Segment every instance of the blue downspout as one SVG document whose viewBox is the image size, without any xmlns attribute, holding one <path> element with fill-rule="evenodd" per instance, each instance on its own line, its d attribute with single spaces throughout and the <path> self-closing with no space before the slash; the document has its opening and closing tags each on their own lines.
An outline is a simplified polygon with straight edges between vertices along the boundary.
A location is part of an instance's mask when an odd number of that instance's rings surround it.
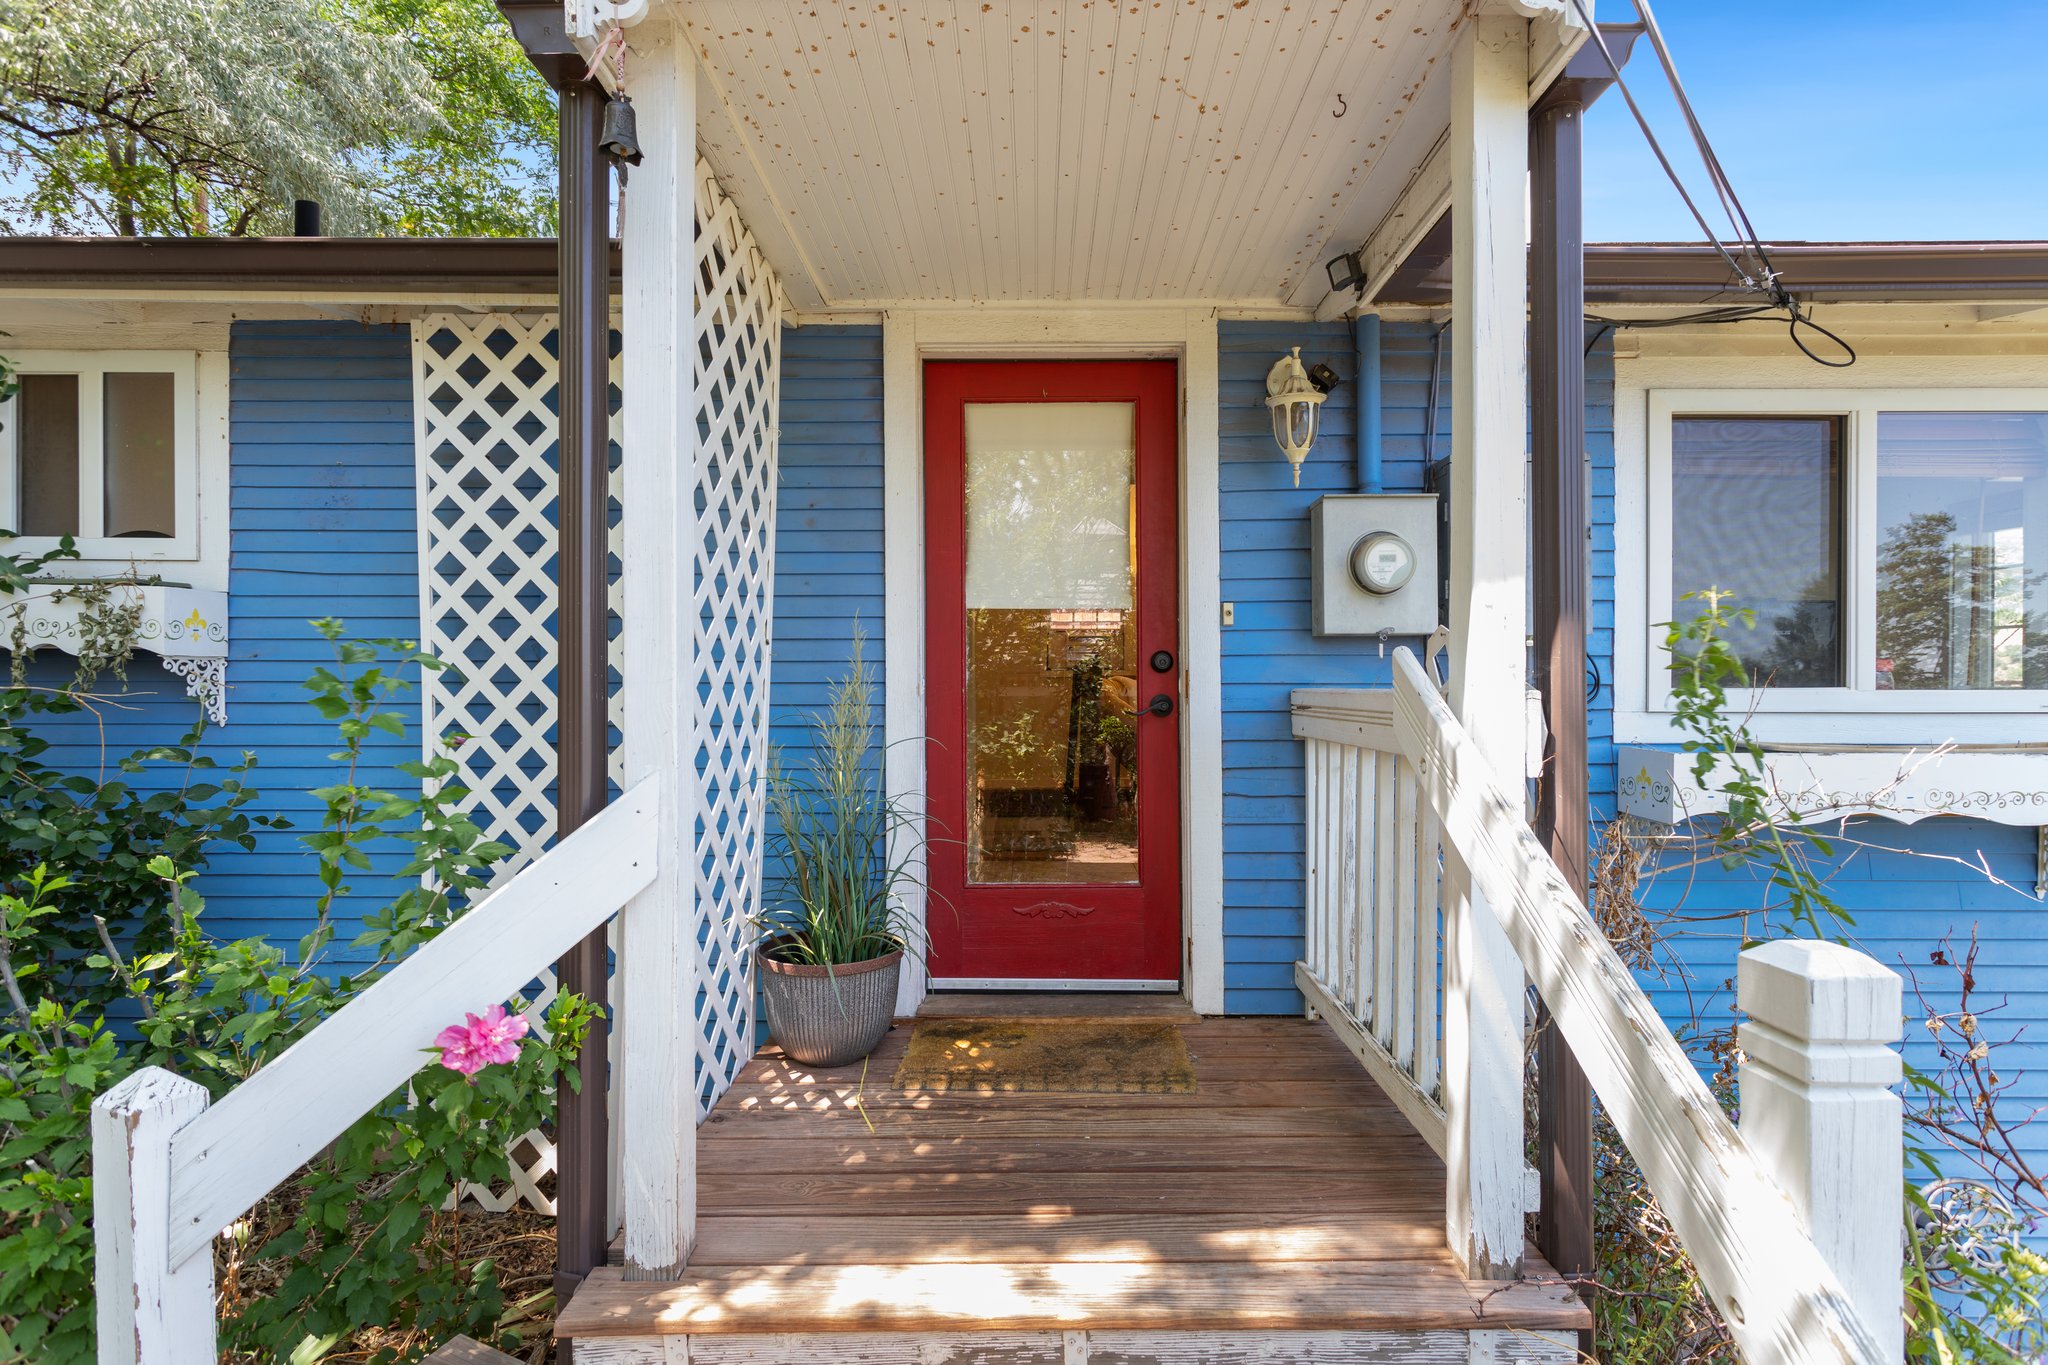
<svg viewBox="0 0 2048 1365">
<path fill-rule="evenodd" d="M 1360 493 L 1379 493 L 1383 491 L 1382 455 L 1383 445 L 1381 397 L 1381 319 L 1377 313 L 1361 313 L 1353 326 L 1356 382 L 1353 389 L 1357 459 L 1356 486 Z"/>
</svg>

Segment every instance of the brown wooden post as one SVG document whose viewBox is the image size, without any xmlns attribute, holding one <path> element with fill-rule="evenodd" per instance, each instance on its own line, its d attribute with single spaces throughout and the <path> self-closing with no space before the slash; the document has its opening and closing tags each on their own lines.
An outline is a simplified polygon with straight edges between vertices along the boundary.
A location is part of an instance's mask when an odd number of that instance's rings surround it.
<svg viewBox="0 0 2048 1365">
<path fill-rule="evenodd" d="M 1530 115 L 1533 210 L 1531 275 L 1532 569 L 1535 622 L 1535 667 L 1548 732 L 1537 809 L 1537 832 L 1572 885 L 1586 895 L 1590 829 L 1585 659 L 1589 586 L 1589 521 L 1585 464 L 1584 290 L 1581 196 L 1581 135 L 1585 97 L 1568 77 L 1555 84 Z M 1554 1268 L 1569 1276 L 1593 1270 L 1592 1099 L 1586 1076 L 1543 1010 L 1538 1021 L 1538 1170 L 1540 1181 L 1538 1248 Z"/>
<path fill-rule="evenodd" d="M 607 501 L 609 450 L 610 252 L 610 168 L 598 145 L 606 96 L 599 85 L 584 78 L 586 64 L 565 30 L 560 0 L 498 0 L 499 8 L 532 64 L 558 92 L 558 462 L 556 838 L 568 835 L 607 805 Z M 562 1303 L 587 1274 L 606 1262 L 609 1230 L 608 1035 L 602 1023 L 587 1039 L 579 1058 L 580 1090 L 557 1095 L 557 1301 Z M 555 965 L 558 986 L 605 1010 L 609 1003 L 608 940 L 603 927 L 589 934 Z"/>
<path fill-rule="evenodd" d="M 607 801 L 607 502 L 609 447 L 609 168 L 597 145 L 606 98 L 599 85 L 578 80 L 561 85 L 559 115 L 560 278 L 558 427 L 557 838 L 570 833 L 600 811 Z M 557 1300 L 606 1259 L 608 1236 L 608 1051 L 606 1029 L 593 1028 L 579 1058 L 580 1091 L 557 1096 Z M 602 1008 L 609 1003 L 607 934 L 602 927 L 584 939 L 556 965 L 559 985 Z"/>
</svg>

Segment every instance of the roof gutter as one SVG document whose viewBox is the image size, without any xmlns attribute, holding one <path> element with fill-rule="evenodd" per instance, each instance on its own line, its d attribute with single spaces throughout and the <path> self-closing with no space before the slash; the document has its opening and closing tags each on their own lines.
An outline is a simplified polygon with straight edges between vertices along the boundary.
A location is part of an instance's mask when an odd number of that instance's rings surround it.
<svg viewBox="0 0 2048 1365">
<path fill-rule="evenodd" d="M 1864 243 L 1793 243 L 1765 244 L 1787 287 L 1805 303 L 2048 299 L 2048 242 Z M 1615 305 L 1687 306 L 1738 303 L 1758 297 L 1743 288 L 1718 252 L 1706 243 L 1608 244 L 1585 247 L 1585 295 L 1588 306 Z M 1379 303 L 1438 307 L 1450 302 L 1447 232 L 1439 249 L 1436 233 L 1425 239 L 1381 291 Z"/>
<path fill-rule="evenodd" d="M 146 293 L 257 297 L 269 293 L 429 302 L 488 296 L 551 306 L 558 293 L 558 247 L 553 239 L 262 238 L 0 238 L 0 291 L 73 291 L 119 297 Z M 1815 303 L 1910 301 L 2022 301 L 2048 298 L 2048 241 L 1931 243 L 1767 243 L 1794 294 Z M 1586 298 L 1589 305 L 1690 306 L 1738 302 L 1747 297 L 1717 252 L 1706 243 L 1604 243 L 1585 247 Z M 1443 307 L 1449 302 L 1448 222 L 1422 240 L 1374 301 L 1387 306 Z M 609 268 L 614 285 L 619 277 L 619 245 L 611 242 Z"/>
<path fill-rule="evenodd" d="M 557 288 L 557 243 L 552 239 L 251 238 L 21 238 L 0 236 L 0 288 L 73 288 L 112 291 L 144 289 L 173 291 L 373 295 L 433 299 L 456 295 L 496 294 L 553 298 Z M 616 241 L 610 247 L 610 272 L 618 278 L 619 252 Z"/>
</svg>

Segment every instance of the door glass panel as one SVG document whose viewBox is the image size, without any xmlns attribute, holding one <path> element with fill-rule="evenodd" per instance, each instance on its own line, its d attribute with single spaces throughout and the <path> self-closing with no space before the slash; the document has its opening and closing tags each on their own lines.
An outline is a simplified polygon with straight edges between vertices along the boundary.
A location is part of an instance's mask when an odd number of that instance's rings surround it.
<svg viewBox="0 0 2048 1365">
<path fill-rule="evenodd" d="M 1876 683 L 1880 689 L 1920 690 L 2048 689 L 2048 414 L 2036 412 L 1884 412 L 1878 418 Z"/>
<path fill-rule="evenodd" d="M 987 883 L 1132 883 L 1137 882 L 1135 408 L 1129 403 L 966 404 L 965 413 L 965 553 L 968 864 L 970 881 Z"/>
<path fill-rule="evenodd" d="M 176 535 L 174 376 L 170 374 L 109 372 L 104 376 L 105 534 L 111 537 L 164 538 Z"/>
<path fill-rule="evenodd" d="M 75 535 L 79 533 L 80 452 L 79 377 L 71 374 L 30 374 L 21 376 L 16 406 L 18 422 L 17 525 L 8 529 L 25 536 Z"/>
<path fill-rule="evenodd" d="M 1712 588 L 1731 595 L 1723 610 L 1754 613 L 1753 625 L 1734 624 L 1725 634 L 1754 687 L 1833 687 L 1842 685 L 1842 422 L 1835 417 L 1675 417 L 1671 462 L 1673 619 L 1687 622 L 1704 610 L 1705 602 L 1684 600 L 1683 595 Z"/>
</svg>

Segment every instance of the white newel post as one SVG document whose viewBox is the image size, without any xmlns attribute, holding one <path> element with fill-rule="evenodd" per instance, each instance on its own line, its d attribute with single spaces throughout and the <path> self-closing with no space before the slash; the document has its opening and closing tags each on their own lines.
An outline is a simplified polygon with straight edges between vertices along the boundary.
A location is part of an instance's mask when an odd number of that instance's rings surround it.
<svg viewBox="0 0 2048 1365">
<path fill-rule="evenodd" d="M 651 774 L 659 778 L 658 871 L 652 884 L 628 903 L 621 918 L 619 1047 L 616 1068 L 626 1278 L 659 1281 L 679 1277 L 693 1247 L 695 1223 L 697 921 L 696 881 L 691 863 L 698 798 L 692 763 L 701 722 L 689 612 L 693 611 L 699 450 L 695 372 L 695 73 L 693 52 L 665 20 L 652 19 L 631 30 L 631 83 L 645 160 L 632 170 L 622 212 L 622 527 L 623 743 L 627 786 Z"/>
<path fill-rule="evenodd" d="M 206 1110 L 209 1096 L 200 1084 L 153 1066 L 133 1074 L 94 1100 L 91 1114 L 97 1353 L 100 1365 L 214 1365 L 216 1358 L 213 1263 L 210 1244 L 178 1266 L 170 1262 L 171 1136 Z"/>
<path fill-rule="evenodd" d="M 1792 1199 L 1818 1248 L 1853 1301 L 1860 1319 L 1883 1340 L 1889 1361 L 1903 1361 L 1901 1261 L 1903 1220 L 1901 1100 L 1890 1088 L 1901 1080 L 1902 1062 L 1893 1047 L 1902 1033 L 1902 984 L 1899 976 L 1867 955 L 1836 943 L 1782 939 L 1745 951 L 1739 961 L 1738 1000 L 1748 1019 L 1739 1026 L 1741 1133 L 1765 1170 Z"/>
<path fill-rule="evenodd" d="M 1451 153 L 1453 206 L 1452 377 L 1451 706 L 1497 773 L 1520 774 L 1525 763 L 1526 519 L 1525 512 L 1527 21 L 1481 13 L 1466 22 L 1453 52 Z M 1468 871 L 1447 849 L 1445 895 L 1443 1097 L 1447 1120 L 1447 1227 L 1451 1251 L 1466 1274 L 1479 1278 L 1510 1277 L 1518 1270 L 1524 1246 L 1523 1059 L 1523 970 L 1493 914 L 1474 896 Z"/>
</svg>

